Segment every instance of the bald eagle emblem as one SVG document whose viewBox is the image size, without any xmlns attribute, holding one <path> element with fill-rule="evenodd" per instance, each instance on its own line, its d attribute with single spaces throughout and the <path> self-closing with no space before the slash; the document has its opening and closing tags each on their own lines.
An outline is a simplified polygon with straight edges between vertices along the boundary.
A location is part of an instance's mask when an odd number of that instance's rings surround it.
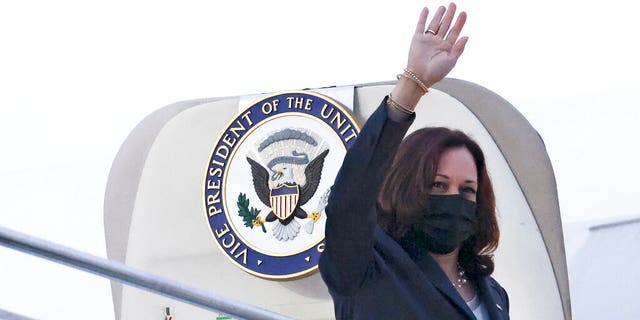
<svg viewBox="0 0 640 320">
<path fill-rule="evenodd" d="M 289 128 L 273 133 L 258 146 L 259 157 L 270 159 L 265 167 L 249 156 L 245 157 L 251 169 L 254 190 L 261 202 L 270 209 L 264 218 L 259 215 L 259 211 L 254 208 L 252 214 L 243 216 L 246 226 L 261 226 L 266 233 L 263 224 L 272 223 L 272 235 L 279 241 L 293 240 L 299 233 L 301 226 L 298 220 L 311 219 L 304 228 L 307 233 L 313 233 L 313 225 L 319 219 L 327 201 L 329 190 L 325 192 L 319 201 L 316 210 L 308 214 L 303 207 L 315 194 L 321 179 L 324 161 L 330 150 L 323 144 L 319 144 L 313 133 L 300 129 Z M 309 154 L 317 154 L 313 159 L 309 160 Z M 250 225 L 247 217 L 251 218 Z"/>
</svg>

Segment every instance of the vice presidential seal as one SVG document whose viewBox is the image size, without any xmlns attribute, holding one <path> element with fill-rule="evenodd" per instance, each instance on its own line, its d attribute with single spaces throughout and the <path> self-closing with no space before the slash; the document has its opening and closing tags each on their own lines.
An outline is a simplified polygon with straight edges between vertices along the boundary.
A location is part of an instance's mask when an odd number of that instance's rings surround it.
<svg viewBox="0 0 640 320">
<path fill-rule="evenodd" d="M 304 276 L 316 270 L 319 258 L 324 246 L 324 212 L 333 182 L 347 150 L 357 137 L 359 129 L 352 117 L 341 105 L 329 98 L 310 91 L 296 91 L 276 94 L 260 99 L 241 112 L 223 131 L 212 151 L 205 178 L 204 199 L 206 214 L 215 242 L 224 253 L 235 265 L 256 276 L 271 279 L 285 279 Z"/>
</svg>

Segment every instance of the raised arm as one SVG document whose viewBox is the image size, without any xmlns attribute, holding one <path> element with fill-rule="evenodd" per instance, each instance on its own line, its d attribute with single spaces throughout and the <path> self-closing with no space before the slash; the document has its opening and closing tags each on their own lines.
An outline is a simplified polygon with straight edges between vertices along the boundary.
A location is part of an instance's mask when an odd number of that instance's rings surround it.
<svg viewBox="0 0 640 320">
<path fill-rule="evenodd" d="M 466 38 L 457 39 L 467 16 L 462 12 L 451 29 L 456 6 L 452 3 L 446 11 L 443 6 L 438 9 L 428 28 L 429 32 L 425 33 L 425 26 L 428 14 L 427 7 L 422 11 L 413 37 L 405 76 L 400 78 L 390 96 L 399 107 L 392 107 L 389 96 L 368 120 L 356 141 L 347 154 L 334 184 L 326 210 L 327 214 L 327 224 L 325 234 L 326 246 L 320 264 L 323 277 L 332 290 L 347 295 L 354 292 L 373 265 L 374 228 L 377 224 L 376 207 L 376 200 L 388 167 L 413 118 L 412 112 L 425 91 L 422 86 L 429 87 L 443 78 L 453 68 L 465 45 Z M 412 80 L 409 75 L 418 77 Z"/>
</svg>

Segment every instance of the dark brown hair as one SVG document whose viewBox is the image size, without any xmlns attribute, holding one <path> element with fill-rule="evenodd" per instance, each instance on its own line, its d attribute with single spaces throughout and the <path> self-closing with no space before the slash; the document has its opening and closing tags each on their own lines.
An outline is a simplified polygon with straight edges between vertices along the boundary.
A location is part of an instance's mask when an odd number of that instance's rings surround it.
<svg viewBox="0 0 640 320">
<path fill-rule="evenodd" d="M 477 168 L 478 186 L 476 197 L 476 213 L 478 220 L 476 227 L 475 234 L 462 243 L 459 254 L 459 262 L 469 277 L 489 276 L 494 271 L 493 254 L 498 245 L 499 233 L 495 210 L 495 199 L 491 182 L 486 169 L 484 155 L 478 144 L 463 132 L 441 127 L 420 129 L 407 136 L 400 145 L 379 193 L 378 200 L 381 209 L 378 218 L 378 223 L 389 235 L 399 242 L 409 230 L 412 224 L 416 223 L 427 206 L 431 186 L 434 181 L 440 156 L 445 150 L 458 147 L 464 147 L 469 150 L 473 157 Z"/>
</svg>

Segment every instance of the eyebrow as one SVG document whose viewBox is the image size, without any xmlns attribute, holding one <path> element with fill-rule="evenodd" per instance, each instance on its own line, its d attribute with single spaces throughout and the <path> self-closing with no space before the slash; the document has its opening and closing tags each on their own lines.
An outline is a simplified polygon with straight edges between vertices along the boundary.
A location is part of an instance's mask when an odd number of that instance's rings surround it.
<svg viewBox="0 0 640 320">
<path fill-rule="evenodd" d="M 446 175 L 438 173 L 436 173 L 436 176 L 438 176 L 442 177 L 446 179 L 450 179 L 450 177 Z M 463 182 L 467 183 L 470 183 L 477 184 L 477 182 L 473 180 L 466 180 Z"/>
</svg>

